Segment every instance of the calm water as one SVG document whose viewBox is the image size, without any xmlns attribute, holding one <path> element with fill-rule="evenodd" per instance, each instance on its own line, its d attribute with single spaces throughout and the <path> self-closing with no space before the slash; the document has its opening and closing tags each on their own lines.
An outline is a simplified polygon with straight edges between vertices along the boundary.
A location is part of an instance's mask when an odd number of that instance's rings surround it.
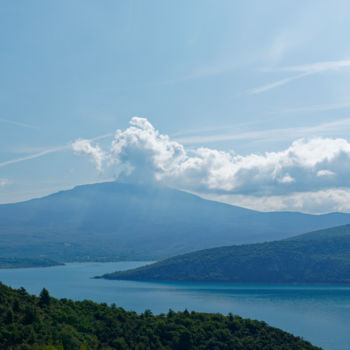
<svg viewBox="0 0 350 350">
<path fill-rule="evenodd" d="M 76 263 L 57 267 L 29 269 L 16 269 L 0 270 L 0 280 L 4 283 L 16 288 L 23 286 L 31 293 L 38 294 L 43 287 L 47 288 L 53 296 L 60 298 L 83 299 L 89 299 L 99 302 L 115 303 L 119 306 L 139 312 L 150 309 L 155 313 L 167 312 L 169 308 L 176 310 L 184 309 L 209 312 L 231 313 L 246 317 L 263 320 L 272 325 L 302 337 L 327 350 L 350 350 L 350 286 L 259 285 L 226 284 L 204 283 L 159 283 L 120 281 L 112 281 L 89 278 L 109 272 L 141 266 L 143 262 L 120 262 L 118 263 Z"/>
</svg>

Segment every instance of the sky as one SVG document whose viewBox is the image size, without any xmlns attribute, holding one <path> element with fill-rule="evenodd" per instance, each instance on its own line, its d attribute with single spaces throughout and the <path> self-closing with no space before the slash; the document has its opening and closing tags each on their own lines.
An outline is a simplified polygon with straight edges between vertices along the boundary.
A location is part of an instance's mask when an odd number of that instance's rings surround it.
<svg viewBox="0 0 350 350">
<path fill-rule="evenodd" d="M 350 27 L 350 3 L 346 1 L 223 1 L 204 0 L 182 1 L 106 1 L 44 1 L 2 1 L 0 8 L 0 203 L 11 203 L 38 197 L 81 184 L 115 180 L 132 182 L 157 183 L 199 194 L 203 197 L 262 211 L 288 210 L 319 214 L 333 211 L 350 212 L 350 47 L 347 40 Z"/>
</svg>

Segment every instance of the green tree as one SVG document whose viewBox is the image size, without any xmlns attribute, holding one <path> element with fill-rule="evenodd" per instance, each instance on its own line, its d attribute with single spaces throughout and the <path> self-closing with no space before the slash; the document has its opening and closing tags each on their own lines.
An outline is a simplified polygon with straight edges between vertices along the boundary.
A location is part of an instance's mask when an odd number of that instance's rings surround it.
<svg viewBox="0 0 350 350">
<path fill-rule="evenodd" d="M 192 347 L 193 343 L 191 334 L 188 330 L 184 330 L 180 335 L 177 348 L 179 350 L 188 350 L 192 349 Z"/>
<path fill-rule="evenodd" d="M 5 324 L 10 324 L 12 323 L 14 318 L 14 314 L 13 314 L 12 310 L 8 310 L 7 312 L 4 320 Z"/>
<path fill-rule="evenodd" d="M 50 304 L 50 296 L 48 290 L 45 288 L 43 288 L 40 294 L 39 304 L 41 307 L 46 306 Z"/>
</svg>

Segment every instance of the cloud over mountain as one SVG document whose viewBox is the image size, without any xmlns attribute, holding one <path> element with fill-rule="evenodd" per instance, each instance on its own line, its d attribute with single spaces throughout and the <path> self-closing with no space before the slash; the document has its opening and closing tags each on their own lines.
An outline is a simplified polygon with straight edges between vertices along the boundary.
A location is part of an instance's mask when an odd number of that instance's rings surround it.
<svg viewBox="0 0 350 350">
<path fill-rule="evenodd" d="M 80 154 L 87 155 L 95 165 L 98 171 L 102 171 L 102 164 L 105 158 L 105 154 L 98 145 L 94 146 L 93 146 L 91 141 L 89 140 L 83 139 L 79 139 L 72 143 L 72 147 L 74 151 L 78 154 Z"/>
<path fill-rule="evenodd" d="M 350 186 L 350 144 L 347 140 L 339 138 L 327 138 L 299 139 L 293 142 L 287 149 L 276 152 L 268 152 L 257 154 L 240 155 L 235 153 L 202 147 L 194 149 L 187 149 L 181 144 L 162 134 L 145 118 L 133 117 L 130 122 L 130 126 L 124 130 L 117 130 L 109 150 L 104 152 L 98 145 L 92 145 L 91 141 L 79 139 L 72 145 L 75 152 L 89 156 L 100 171 L 103 166 L 114 168 L 118 177 L 127 177 L 134 181 L 144 182 L 155 181 L 168 185 L 201 193 L 234 194 L 257 196 L 277 196 L 296 193 L 322 191 Z"/>
</svg>

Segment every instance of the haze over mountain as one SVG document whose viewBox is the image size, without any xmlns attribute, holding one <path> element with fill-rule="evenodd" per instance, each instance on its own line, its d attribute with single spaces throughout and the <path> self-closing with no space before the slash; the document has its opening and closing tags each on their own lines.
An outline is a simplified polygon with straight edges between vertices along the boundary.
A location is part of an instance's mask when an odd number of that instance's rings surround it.
<svg viewBox="0 0 350 350">
<path fill-rule="evenodd" d="M 164 258 L 196 250 L 226 245 L 270 240 L 284 238 L 300 233 L 350 222 L 350 214 L 337 213 L 317 216 L 288 212 L 279 212 L 263 213 L 206 200 L 185 192 L 157 186 L 109 182 L 75 187 L 71 190 L 58 192 L 49 196 L 24 202 L 0 206 L 0 257 L 24 257 L 49 258 L 61 261 L 111 260 L 118 259 L 142 259 L 147 260 Z"/>
<path fill-rule="evenodd" d="M 329 229 L 318 231 L 279 241 L 254 244 L 222 247 L 199 251 L 174 257 L 154 264 L 127 271 L 115 272 L 102 277 L 109 279 L 144 280 L 171 281 L 222 282 L 255 283 L 350 283 L 350 225 L 346 225 Z"/>
</svg>

